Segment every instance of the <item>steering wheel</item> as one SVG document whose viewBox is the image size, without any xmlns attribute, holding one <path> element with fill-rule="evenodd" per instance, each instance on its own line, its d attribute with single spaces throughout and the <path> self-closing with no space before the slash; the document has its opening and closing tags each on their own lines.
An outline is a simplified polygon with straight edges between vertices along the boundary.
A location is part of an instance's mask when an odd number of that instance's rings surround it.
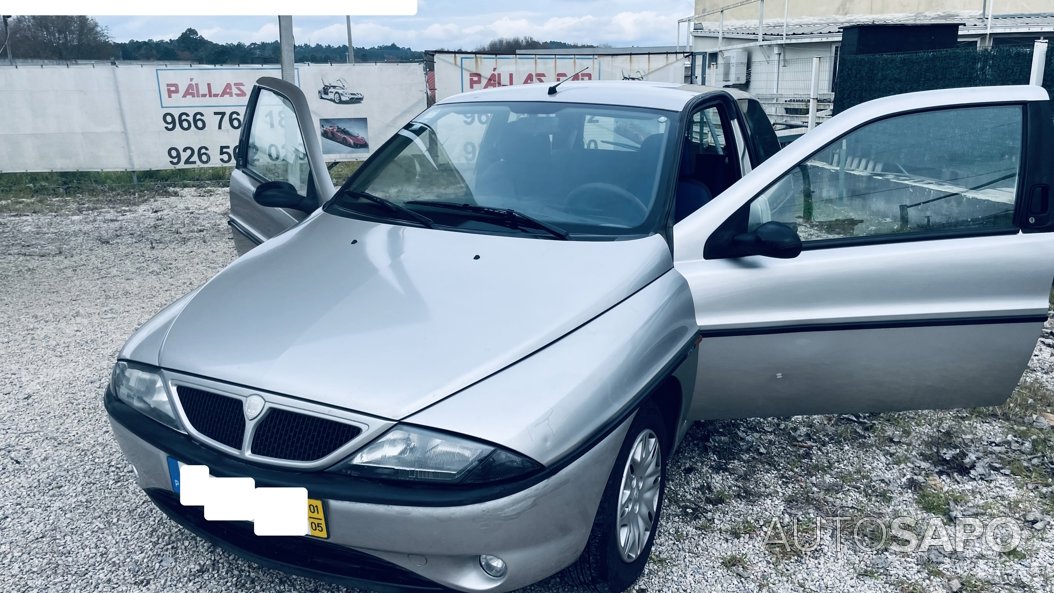
<svg viewBox="0 0 1054 593">
<path fill-rule="evenodd" d="M 582 185 L 571 191 L 567 196 L 566 201 L 568 209 L 590 214 L 624 223 L 638 224 L 648 216 L 648 210 L 645 206 L 635 195 L 621 187 L 613 184 L 601 182 L 591 182 Z"/>
</svg>

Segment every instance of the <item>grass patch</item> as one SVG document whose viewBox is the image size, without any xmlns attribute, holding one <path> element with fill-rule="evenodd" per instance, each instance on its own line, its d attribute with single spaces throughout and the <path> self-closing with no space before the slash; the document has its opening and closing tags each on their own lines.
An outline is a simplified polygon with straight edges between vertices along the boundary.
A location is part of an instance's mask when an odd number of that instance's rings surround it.
<svg viewBox="0 0 1054 593">
<path fill-rule="evenodd" d="M 921 584 L 908 582 L 904 581 L 900 581 L 897 586 L 898 586 L 898 593 L 927 593 L 925 588 Z"/>
<path fill-rule="evenodd" d="M 1008 468 L 1013 476 L 1020 478 L 1031 484 L 1042 486 L 1050 486 L 1054 485 L 1054 480 L 1047 468 L 1037 464 L 1026 464 L 1022 459 L 1015 459 L 1009 464 Z"/>
<path fill-rule="evenodd" d="M 923 511 L 948 520 L 952 520 L 952 507 L 963 504 L 966 499 L 964 495 L 948 490 L 935 474 L 924 480 L 914 478 L 910 480 L 910 486 L 914 492 L 917 506 Z"/>
<path fill-rule="evenodd" d="M 664 566 L 668 565 L 672 563 L 670 559 L 664 556 L 657 552 L 653 551 L 650 556 L 648 562 L 656 566 Z"/>
<path fill-rule="evenodd" d="M 723 557 L 721 561 L 722 566 L 727 569 L 740 568 L 744 568 L 748 565 L 745 556 L 738 554 L 732 554 Z"/>
<path fill-rule="evenodd" d="M 82 211 L 117 205 L 135 206 L 159 195 L 172 195 L 178 187 L 225 187 L 229 182 L 231 167 L 163 170 L 130 172 L 100 172 L 0 173 L 0 213 L 25 214 Z"/>
<path fill-rule="evenodd" d="M 1054 392 L 1041 383 L 1034 381 L 1027 381 L 1020 384 L 1008 400 L 997 409 L 999 415 L 1005 418 L 1031 422 L 1038 412 L 1054 412 Z"/>
<path fill-rule="evenodd" d="M 732 498 L 731 493 L 723 489 L 718 489 L 712 491 L 704 497 L 705 504 L 709 506 L 717 506 L 729 502 Z"/>
<path fill-rule="evenodd" d="M 737 538 L 743 537 L 749 535 L 753 535 L 759 533 L 760 527 L 755 522 L 748 520 L 742 520 L 731 526 L 729 532 Z"/>
<path fill-rule="evenodd" d="M 1002 553 L 1003 556 L 1013 561 L 1017 562 L 1026 559 L 1028 555 L 1019 548 L 1013 548 Z"/>
<path fill-rule="evenodd" d="M 160 195 L 174 195 L 175 189 L 183 187 L 225 187 L 229 184 L 232 167 L 212 167 L 129 172 L 117 171 L 46 172 L 42 173 L 0 173 L 0 213 L 15 214 L 31 214 L 82 211 L 115 206 L 135 206 Z M 334 183 L 338 187 L 361 166 L 362 161 L 344 161 L 329 164 L 329 170 Z"/>
<path fill-rule="evenodd" d="M 361 165 L 364 161 L 340 161 L 329 164 L 330 175 L 333 181 L 334 185 L 338 187 L 344 183 Z"/>
<path fill-rule="evenodd" d="M 941 490 L 928 486 L 923 486 L 916 494 L 916 502 L 920 509 L 934 515 L 951 520 L 951 508 L 953 504 L 959 505 L 963 503 L 965 499 L 962 495 L 945 490 Z"/>
</svg>

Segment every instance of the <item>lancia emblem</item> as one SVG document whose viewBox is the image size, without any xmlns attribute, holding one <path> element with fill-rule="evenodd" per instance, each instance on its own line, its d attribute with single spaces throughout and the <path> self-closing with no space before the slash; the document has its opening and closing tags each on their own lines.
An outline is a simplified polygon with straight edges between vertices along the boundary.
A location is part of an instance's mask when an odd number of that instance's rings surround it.
<svg viewBox="0 0 1054 593">
<path fill-rule="evenodd" d="M 261 396 L 253 394 L 247 398 L 244 403 L 244 414 L 248 420 L 252 420 L 258 417 L 264 408 L 265 401 Z"/>
</svg>

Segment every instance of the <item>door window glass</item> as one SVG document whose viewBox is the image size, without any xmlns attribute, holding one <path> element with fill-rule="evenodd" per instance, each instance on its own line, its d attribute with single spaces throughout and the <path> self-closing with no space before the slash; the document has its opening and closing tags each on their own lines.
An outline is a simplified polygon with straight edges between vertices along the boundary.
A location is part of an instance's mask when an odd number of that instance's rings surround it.
<svg viewBox="0 0 1054 593">
<path fill-rule="evenodd" d="M 261 88 L 252 118 L 248 141 L 246 164 L 247 169 L 269 181 L 285 181 L 293 185 L 301 195 L 308 195 L 309 166 L 305 148 L 296 116 L 291 104 L 286 98 L 267 89 Z"/>
<path fill-rule="evenodd" d="M 986 106 L 928 111 L 887 118 L 863 126 L 825 147 L 784 175 L 750 205 L 750 228 L 772 219 L 796 227 L 803 242 L 941 232 L 987 231 L 1012 228 L 1022 146 L 1022 108 L 1018 106 Z"/>
<path fill-rule="evenodd" d="M 725 154 L 726 141 L 718 108 L 714 106 L 703 109 L 692 114 L 690 133 L 690 139 L 695 143 L 699 153 L 710 154 Z"/>
</svg>

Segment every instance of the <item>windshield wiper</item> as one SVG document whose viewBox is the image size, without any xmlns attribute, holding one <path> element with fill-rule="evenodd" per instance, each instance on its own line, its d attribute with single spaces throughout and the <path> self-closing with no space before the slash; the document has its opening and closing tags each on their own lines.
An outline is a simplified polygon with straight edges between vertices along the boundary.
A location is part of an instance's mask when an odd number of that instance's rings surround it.
<svg viewBox="0 0 1054 593">
<path fill-rule="evenodd" d="M 414 200 L 406 203 L 410 205 L 418 205 L 439 208 L 472 212 L 484 214 L 494 217 L 501 218 L 503 223 L 521 227 L 525 225 L 540 229 L 561 240 L 566 240 L 570 237 L 567 231 L 553 224 L 544 222 L 514 209 L 509 209 L 435 200 Z"/>
<path fill-rule="evenodd" d="M 367 200 L 384 206 L 391 210 L 402 214 L 428 228 L 434 228 L 434 222 L 429 218 L 393 201 L 359 190 L 352 190 L 348 189 L 340 193 Z"/>
</svg>

